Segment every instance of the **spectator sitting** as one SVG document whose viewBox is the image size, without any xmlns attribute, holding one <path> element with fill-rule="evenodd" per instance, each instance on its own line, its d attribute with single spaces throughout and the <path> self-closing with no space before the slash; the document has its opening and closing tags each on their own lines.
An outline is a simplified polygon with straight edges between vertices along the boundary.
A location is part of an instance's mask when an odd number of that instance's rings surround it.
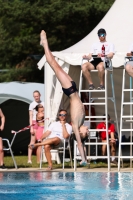
<svg viewBox="0 0 133 200">
<path fill-rule="evenodd" d="M 93 82 L 91 76 L 90 71 L 96 69 L 98 70 L 98 73 L 100 84 L 97 89 L 100 90 L 104 90 L 104 73 L 105 75 L 104 63 L 105 55 L 107 59 L 112 59 L 115 53 L 115 49 L 114 44 L 111 43 L 106 41 L 106 33 L 105 29 L 101 28 L 103 29 L 99 29 L 97 35 L 98 33 L 99 41 L 93 44 L 89 55 L 84 55 L 83 58 L 86 59 L 90 60 L 90 62 L 87 62 L 82 65 L 82 70 L 83 74 L 87 80 L 89 84 L 89 90 L 93 90 L 95 89 L 95 85 L 94 87 Z M 92 59 L 92 55 L 98 55 L 96 56 L 100 58 L 94 60 Z M 102 47 L 106 48 L 104 52 L 102 52 Z"/>
<path fill-rule="evenodd" d="M 113 124 L 109 122 L 108 123 L 108 132 L 110 140 L 109 143 L 110 143 L 111 151 L 111 157 L 112 155 L 111 163 L 117 165 L 117 162 L 115 158 L 116 152 L 116 147 L 115 132 L 115 128 L 114 124 Z M 103 131 L 99 131 L 99 137 L 101 138 L 102 142 L 103 143 L 107 143 L 106 136 L 106 124 L 105 117 L 102 119 L 105 120 L 97 125 L 97 129 L 104 129 Z M 106 147 L 107 149 L 106 145 L 102 145 L 102 156 L 105 156 L 106 154 Z M 108 121 L 110 121 L 110 115 L 108 115 Z M 105 115 L 106 114 L 102 115 L 105 116 Z"/>
<path fill-rule="evenodd" d="M 44 146 L 45 154 L 46 158 L 48 162 L 48 166 L 47 170 L 52 170 L 53 166 L 52 165 L 51 155 L 50 150 L 53 148 L 63 147 L 64 143 L 64 139 L 68 139 L 72 132 L 72 126 L 67 123 L 66 124 L 67 111 L 63 109 L 60 109 L 58 117 L 59 117 L 59 121 L 51 123 L 46 132 L 42 135 L 41 140 L 46 139 L 40 143 L 33 144 L 28 146 L 32 149 L 36 147 L 43 146 Z"/>
</svg>

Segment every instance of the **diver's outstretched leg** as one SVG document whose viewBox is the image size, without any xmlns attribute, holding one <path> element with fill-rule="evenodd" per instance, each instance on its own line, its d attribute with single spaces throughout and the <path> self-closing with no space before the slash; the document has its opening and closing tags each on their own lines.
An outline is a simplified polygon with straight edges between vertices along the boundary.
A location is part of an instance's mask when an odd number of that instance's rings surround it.
<svg viewBox="0 0 133 200">
<path fill-rule="evenodd" d="M 49 48 L 47 39 L 46 34 L 44 30 L 42 30 L 40 34 L 40 43 L 44 48 L 46 59 L 48 63 L 54 71 L 58 80 L 59 80 L 63 88 L 68 88 L 72 86 L 71 82 L 72 80 L 70 76 L 62 69 L 56 61 Z"/>
</svg>

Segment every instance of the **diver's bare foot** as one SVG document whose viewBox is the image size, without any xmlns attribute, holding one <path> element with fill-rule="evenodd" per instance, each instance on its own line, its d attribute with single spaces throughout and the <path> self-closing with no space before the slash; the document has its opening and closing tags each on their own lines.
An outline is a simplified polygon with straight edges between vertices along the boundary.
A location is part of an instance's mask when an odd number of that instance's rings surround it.
<svg viewBox="0 0 133 200">
<path fill-rule="evenodd" d="M 44 46 L 44 45 L 47 40 L 46 33 L 43 29 L 40 34 L 40 45 Z"/>
</svg>

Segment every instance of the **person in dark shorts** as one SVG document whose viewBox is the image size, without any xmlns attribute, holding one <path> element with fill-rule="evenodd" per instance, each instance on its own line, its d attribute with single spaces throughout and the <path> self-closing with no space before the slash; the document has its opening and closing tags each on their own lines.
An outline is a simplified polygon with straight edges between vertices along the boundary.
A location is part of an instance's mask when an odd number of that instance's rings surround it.
<svg viewBox="0 0 133 200">
<path fill-rule="evenodd" d="M 40 36 L 41 40 L 40 43 L 44 48 L 46 59 L 48 63 L 55 73 L 57 78 L 60 82 L 64 92 L 70 99 L 70 108 L 71 122 L 74 133 L 76 137 L 77 143 L 78 148 L 82 159 L 80 164 L 82 165 L 86 165 L 87 163 L 86 157 L 85 156 L 80 134 L 84 135 L 85 138 L 88 133 L 88 127 L 84 126 L 85 113 L 84 106 L 81 101 L 77 91 L 75 82 L 72 79 L 60 66 L 56 61 L 49 48 L 47 39 L 45 31 L 42 30 Z"/>
<path fill-rule="evenodd" d="M 105 29 L 101 28 L 103 29 L 99 29 L 97 35 L 98 33 L 99 41 L 93 44 L 90 51 L 89 55 L 84 55 L 83 58 L 84 59 L 88 60 L 90 62 L 86 62 L 82 64 L 82 70 L 83 74 L 87 80 L 89 84 L 89 90 L 94 90 L 95 88 L 95 87 L 92 80 L 90 72 L 92 70 L 98 69 L 98 73 L 100 84 L 97 89 L 99 90 L 103 90 L 105 89 L 104 84 L 104 73 L 105 75 L 104 63 L 105 55 L 107 59 L 112 59 L 115 53 L 115 49 L 113 44 L 106 41 L 106 33 Z M 102 49 L 103 45 L 105 49 L 105 50 L 103 55 Z"/>
</svg>

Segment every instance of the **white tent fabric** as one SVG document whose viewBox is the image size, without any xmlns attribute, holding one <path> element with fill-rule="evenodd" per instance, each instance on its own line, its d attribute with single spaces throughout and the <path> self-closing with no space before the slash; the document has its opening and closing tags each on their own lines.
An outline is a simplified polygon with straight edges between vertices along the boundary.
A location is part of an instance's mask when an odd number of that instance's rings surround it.
<svg viewBox="0 0 133 200">
<path fill-rule="evenodd" d="M 17 82 L 3 82 L 5 83 L 0 83 L 0 104 L 8 100 L 9 99 L 13 99 L 22 101 L 28 103 L 28 104 L 32 102 L 33 100 L 33 91 L 38 90 L 41 94 L 41 99 L 44 100 L 44 84 L 38 83 L 33 83 Z"/>
<path fill-rule="evenodd" d="M 73 79 L 76 83 L 78 88 L 79 81 L 80 67 L 82 60 L 82 56 L 89 53 L 91 46 L 94 42 L 98 41 L 97 33 L 98 29 L 102 28 L 106 29 L 107 35 L 107 42 L 111 42 L 115 45 L 116 53 L 112 61 L 114 69 L 114 80 L 116 99 L 118 117 L 120 116 L 121 104 L 121 99 L 122 77 L 122 70 L 120 66 L 123 66 L 124 62 L 124 58 L 128 50 L 130 45 L 133 41 L 132 32 L 133 34 L 133 28 L 132 24 L 133 14 L 132 10 L 133 6 L 133 0 L 116 0 L 113 5 L 105 16 L 97 26 L 84 38 L 80 41 L 74 45 L 60 52 L 52 52 L 60 66 L 62 66 L 63 70 L 67 72 Z M 63 107 L 68 107 L 64 103 L 64 99 L 65 97 L 61 91 L 61 86 L 59 86 L 58 81 L 53 81 L 54 74 L 52 70 L 48 65 L 46 61 L 45 54 L 38 63 L 38 68 L 40 69 L 45 66 L 45 103 L 47 106 L 45 110 L 46 117 L 56 118 L 57 110 L 63 105 Z M 113 109 L 110 105 L 109 113 L 113 116 Z M 128 80 L 129 76 L 127 76 L 126 88 L 129 88 L 129 82 Z M 92 77 L 95 84 L 97 83 L 97 76 Z M 60 102 L 62 98 L 63 103 Z M 100 113 L 104 111 L 98 111 Z M 47 125 L 45 123 L 45 128 Z"/>
<path fill-rule="evenodd" d="M 114 43 L 116 49 L 116 53 L 113 59 L 113 67 L 118 67 L 123 65 L 124 61 L 124 57 L 126 54 L 130 45 L 133 41 L 133 37 L 131 33 L 133 33 L 133 28 L 132 24 L 133 14 L 132 7 L 133 9 L 133 0 L 116 0 L 113 5 L 105 16 L 101 21 L 87 36 L 77 43 L 69 48 L 64 50 L 60 52 L 53 52 L 53 55 L 63 61 L 72 65 L 80 65 L 82 60 L 82 56 L 89 53 L 91 46 L 94 42 L 98 41 L 97 33 L 98 29 L 103 28 L 107 31 L 107 41 Z M 39 68 L 43 67 L 46 60 L 45 59 L 45 55 L 40 61 L 38 64 Z"/>
</svg>

